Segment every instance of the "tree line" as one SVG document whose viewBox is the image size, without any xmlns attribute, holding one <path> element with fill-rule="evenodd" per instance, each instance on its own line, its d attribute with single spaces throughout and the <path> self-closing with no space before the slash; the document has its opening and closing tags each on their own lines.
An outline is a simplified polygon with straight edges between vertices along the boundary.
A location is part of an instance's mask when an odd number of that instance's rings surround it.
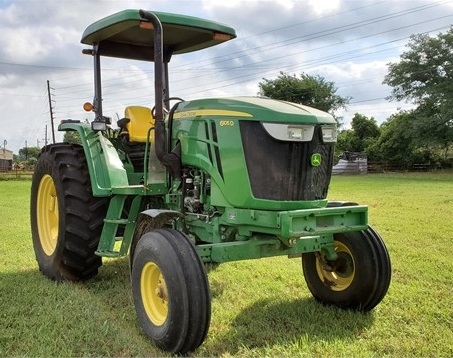
<svg viewBox="0 0 453 358">
<path fill-rule="evenodd" d="M 426 34 L 419 34 L 411 36 L 405 52 L 400 57 L 398 62 L 388 64 L 388 72 L 382 82 L 393 89 L 387 100 L 404 100 L 414 105 L 414 109 L 395 112 L 379 126 L 373 117 L 368 117 L 364 114 L 356 113 L 351 121 L 351 128 L 339 131 L 336 153 L 340 153 L 345 151 L 358 152 L 365 152 L 368 156 L 369 161 L 379 162 L 403 168 L 409 168 L 418 163 L 427 163 L 435 167 L 449 168 L 453 167 L 452 147 L 453 143 L 453 26 L 448 31 L 433 37 Z M 340 108 L 345 108 L 351 98 L 338 96 L 333 82 L 329 82 L 321 77 L 302 74 L 298 77 L 282 72 L 277 79 L 271 80 L 265 79 L 259 84 L 260 90 L 259 94 L 277 99 L 290 101 L 311 106 L 331 113 Z M 339 123 L 341 129 L 341 118 L 336 118 Z"/>
</svg>

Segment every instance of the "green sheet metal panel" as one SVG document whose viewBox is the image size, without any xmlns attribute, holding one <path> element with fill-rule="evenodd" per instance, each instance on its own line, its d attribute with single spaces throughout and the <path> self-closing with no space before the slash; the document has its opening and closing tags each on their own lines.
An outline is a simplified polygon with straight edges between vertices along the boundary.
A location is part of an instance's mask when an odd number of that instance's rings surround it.
<svg viewBox="0 0 453 358">
<path fill-rule="evenodd" d="M 151 24 L 139 16 L 139 10 L 124 10 L 97 21 L 87 27 L 82 36 L 81 43 L 89 45 L 107 43 L 105 55 L 109 56 L 153 60 L 149 56 L 153 47 L 153 30 Z M 212 21 L 189 16 L 160 12 L 154 12 L 161 22 L 163 27 L 163 41 L 164 49 L 172 54 L 178 54 L 196 51 L 227 41 L 236 37 L 235 29 L 219 23 Z M 132 50 L 142 49 L 143 56 L 131 54 Z"/>
<path fill-rule="evenodd" d="M 182 165 L 192 166 L 204 170 L 211 175 L 211 205 L 218 206 L 274 210 L 288 210 L 326 207 L 326 199 L 310 200 L 271 200 L 253 197 L 241 136 L 240 122 L 257 122 L 331 125 L 336 123 L 334 118 L 327 113 L 297 104 L 260 97 L 235 97 L 237 98 L 205 99 L 182 102 L 174 112 L 173 133 L 174 145 L 178 140 L 181 145 Z M 270 163 L 265 158 L 262 163 Z"/>
<path fill-rule="evenodd" d="M 317 124 L 333 125 L 337 123 L 331 114 L 303 105 L 284 101 L 277 100 L 266 97 L 238 96 L 239 97 L 201 99 L 199 100 L 187 101 L 180 104 L 174 115 L 174 119 L 179 120 L 193 118 L 202 118 L 208 116 L 213 116 L 217 118 L 221 116 L 238 118 L 242 117 L 251 120 L 263 122 L 284 123 Z"/>
</svg>

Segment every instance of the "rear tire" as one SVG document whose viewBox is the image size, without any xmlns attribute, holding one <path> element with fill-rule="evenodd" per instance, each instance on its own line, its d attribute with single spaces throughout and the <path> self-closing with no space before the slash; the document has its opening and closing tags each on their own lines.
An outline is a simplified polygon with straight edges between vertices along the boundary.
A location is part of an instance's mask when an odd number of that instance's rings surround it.
<svg viewBox="0 0 453 358">
<path fill-rule="evenodd" d="M 96 198 L 92 196 L 89 174 L 83 149 L 80 145 L 66 144 L 54 144 L 44 148 L 37 162 L 32 180 L 30 210 L 33 245 L 39 268 L 45 276 L 57 281 L 67 280 L 74 281 L 84 281 L 96 275 L 102 263 L 101 257 L 95 255 L 107 209 L 108 198 Z"/>
<path fill-rule="evenodd" d="M 303 272 L 308 287 L 315 299 L 325 304 L 334 305 L 344 308 L 361 311 L 370 311 L 381 301 L 387 292 L 391 279 L 391 267 L 389 255 L 384 243 L 379 235 L 370 225 L 366 231 L 337 234 L 334 235 L 334 245 L 339 259 L 332 261 L 326 261 L 322 253 L 311 253 L 303 254 L 302 259 Z"/>
<path fill-rule="evenodd" d="M 144 333 L 154 341 L 160 348 L 173 353 L 184 354 L 195 350 L 204 341 L 209 327 L 211 314 L 211 303 L 209 286 L 205 268 L 194 246 L 187 236 L 176 230 L 163 228 L 144 234 L 138 242 L 134 254 L 131 274 L 133 297 L 139 323 Z"/>
</svg>

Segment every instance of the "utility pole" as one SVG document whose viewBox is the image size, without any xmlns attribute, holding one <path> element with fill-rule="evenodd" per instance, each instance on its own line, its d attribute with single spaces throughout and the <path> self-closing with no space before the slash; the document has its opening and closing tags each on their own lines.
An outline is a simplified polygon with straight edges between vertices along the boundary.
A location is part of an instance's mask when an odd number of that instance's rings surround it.
<svg viewBox="0 0 453 358">
<path fill-rule="evenodd" d="M 25 140 L 25 155 L 27 161 L 28 159 L 28 153 L 27 140 Z"/>
<path fill-rule="evenodd" d="M 47 124 L 45 127 L 45 134 L 44 143 L 46 147 L 48 143 L 47 132 Z"/>
<path fill-rule="evenodd" d="M 55 145 L 55 139 L 54 122 L 52 106 L 52 102 L 50 90 L 50 84 L 49 80 L 47 80 L 48 98 L 49 102 L 50 116 L 51 123 L 52 135 L 53 142 Z"/>
</svg>

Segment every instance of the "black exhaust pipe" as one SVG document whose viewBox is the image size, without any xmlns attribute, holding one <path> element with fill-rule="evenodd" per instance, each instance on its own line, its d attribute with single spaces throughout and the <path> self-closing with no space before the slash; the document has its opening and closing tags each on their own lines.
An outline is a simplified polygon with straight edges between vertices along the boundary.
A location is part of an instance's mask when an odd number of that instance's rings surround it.
<svg viewBox="0 0 453 358">
<path fill-rule="evenodd" d="M 168 151 L 167 148 L 166 138 L 167 138 L 164 120 L 163 81 L 164 72 L 163 51 L 163 32 L 162 25 L 159 19 L 154 13 L 143 10 L 139 10 L 139 15 L 144 19 L 149 21 L 153 25 L 154 31 L 154 75 L 155 97 L 155 130 L 155 149 L 158 160 L 169 170 L 171 175 L 175 178 L 181 178 L 181 164 L 180 157 L 177 153 Z"/>
</svg>

